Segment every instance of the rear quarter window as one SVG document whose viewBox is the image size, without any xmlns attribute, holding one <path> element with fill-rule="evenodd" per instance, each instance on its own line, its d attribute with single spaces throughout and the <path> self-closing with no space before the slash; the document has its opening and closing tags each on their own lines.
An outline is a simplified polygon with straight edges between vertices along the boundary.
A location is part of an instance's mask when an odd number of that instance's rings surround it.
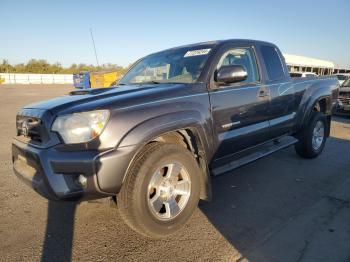
<svg viewBox="0 0 350 262">
<path fill-rule="evenodd" d="M 284 77 L 284 72 L 282 63 L 279 55 L 277 52 L 276 48 L 269 46 L 262 46 L 261 48 L 261 52 L 264 63 L 267 71 L 267 75 L 269 79 L 271 81 L 283 79 Z"/>
</svg>

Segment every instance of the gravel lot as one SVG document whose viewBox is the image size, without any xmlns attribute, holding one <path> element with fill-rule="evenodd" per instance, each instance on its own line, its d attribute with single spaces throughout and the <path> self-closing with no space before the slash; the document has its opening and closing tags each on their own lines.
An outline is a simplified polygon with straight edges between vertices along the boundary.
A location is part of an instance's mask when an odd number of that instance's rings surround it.
<svg viewBox="0 0 350 262">
<path fill-rule="evenodd" d="M 116 208 L 111 208 L 108 204 L 84 203 L 77 205 L 73 203 L 49 203 L 19 181 L 12 173 L 11 152 L 11 138 L 15 132 L 15 114 L 19 108 L 29 103 L 65 94 L 73 88 L 66 86 L 17 86 L 1 85 L 0 90 L 0 105 L 1 109 L 0 122 L 1 133 L 0 138 L 0 261 L 165 261 L 346 261 L 350 261 L 350 132 L 350 118 L 335 117 L 332 124 L 331 138 L 327 142 L 324 153 L 317 159 L 311 160 L 300 159 L 294 152 L 292 147 L 234 171 L 230 174 L 213 179 L 213 202 L 202 202 L 189 222 L 176 234 L 163 240 L 156 241 L 141 237 L 132 231 L 121 221 Z"/>
</svg>

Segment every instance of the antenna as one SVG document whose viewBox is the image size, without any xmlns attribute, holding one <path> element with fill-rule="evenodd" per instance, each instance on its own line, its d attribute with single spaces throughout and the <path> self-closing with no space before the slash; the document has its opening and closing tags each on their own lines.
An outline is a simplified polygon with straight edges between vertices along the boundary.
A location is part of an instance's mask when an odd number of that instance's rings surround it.
<svg viewBox="0 0 350 262">
<path fill-rule="evenodd" d="M 97 64 L 98 67 L 99 65 L 98 58 L 96 50 L 95 42 L 93 36 L 92 28 L 90 28 L 90 31 L 93 44 L 95 56 Z"/>
</svg>

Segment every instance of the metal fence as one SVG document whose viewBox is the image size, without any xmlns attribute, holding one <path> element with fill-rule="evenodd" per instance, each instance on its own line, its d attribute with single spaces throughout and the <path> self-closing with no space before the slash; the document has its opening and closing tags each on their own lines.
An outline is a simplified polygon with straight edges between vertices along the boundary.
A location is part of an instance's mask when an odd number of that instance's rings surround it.
<svg viewBox="0 0 350 262">
<path fill-rule="evenodd" d="M 0 73 L 0 84 L 54 84 L 73 84 L 73 75 L 71 74 L 28 74 L 6 73 Z"/>
</svg>

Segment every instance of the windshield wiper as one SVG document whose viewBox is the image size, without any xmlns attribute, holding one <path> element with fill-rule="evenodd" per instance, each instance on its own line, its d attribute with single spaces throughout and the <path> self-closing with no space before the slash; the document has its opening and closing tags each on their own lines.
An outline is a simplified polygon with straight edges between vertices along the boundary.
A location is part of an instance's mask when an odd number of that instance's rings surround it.
<svg viewBox="0 0 350 262">
<path fill-rule="evenodd" d="M 153 81 L 146 81 L 148 82 L 144 82 L 138 83 L 142 85 L 145 84 L 187 84 L 183 82 L 174 82 L 168 81 L 170 82 L 164 81 L 165 82 Z"/>
<path fill-rule="evenodd" d="M 168 82 L 152 81 L 146 81 L 146 82 L 130 83 L 126 84 L 124 83 L 118 84 L 121 85 L 141 85 L 156 84 L 185 84 L 187 83 L 179 82 Z"/>
<path fill-rule="evenodd" d="M 187 84 L 189 83 L 183 82 L 163 82 L 166 84 Z"/>
<path fill-rule="evenodd" d="M 140 85 L 149 84 L 160 84 L 163 82 L 153 81 L 149 81 L 145 82 L 141 82 L 139 83 Z"/>
</svg>

